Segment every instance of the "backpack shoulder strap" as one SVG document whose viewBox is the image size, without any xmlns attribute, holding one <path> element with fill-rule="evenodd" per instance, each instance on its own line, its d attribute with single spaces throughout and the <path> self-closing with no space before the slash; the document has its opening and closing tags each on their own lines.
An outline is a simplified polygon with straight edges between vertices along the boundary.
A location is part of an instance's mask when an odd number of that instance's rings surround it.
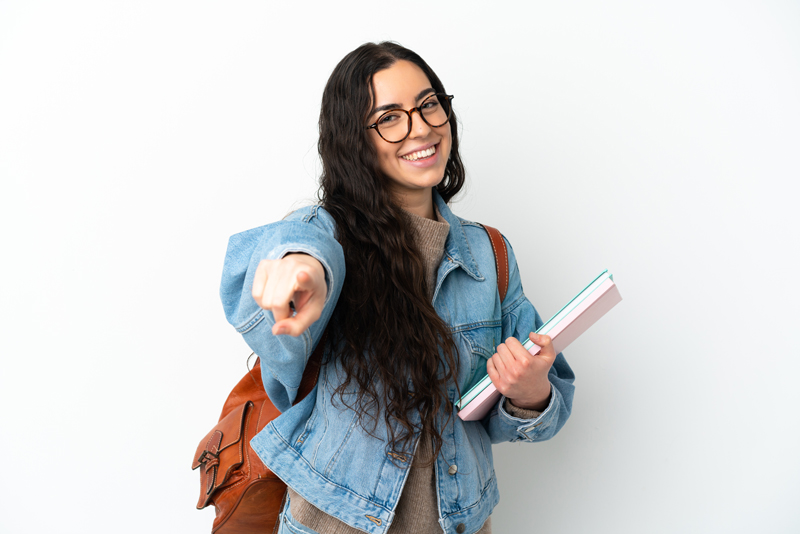
<svg viewBox="0 0 800 534">
<path fill-rule="evenodd" d="M 508 251 L 504 240 L 499 231 L 492 227 L 486 225 L 482 225 L 489 236 L 494 254 L 497 274 L 497 283 L 501 304 L 505 297 L 508 289 L 509 277 Z"/>
</svg>

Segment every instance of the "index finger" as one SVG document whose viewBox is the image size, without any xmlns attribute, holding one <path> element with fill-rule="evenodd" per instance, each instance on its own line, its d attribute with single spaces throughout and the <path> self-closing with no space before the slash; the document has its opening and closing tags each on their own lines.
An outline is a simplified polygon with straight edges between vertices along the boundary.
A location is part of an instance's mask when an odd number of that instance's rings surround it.
<svg viewBox="0 0 800 534">
<path fill-rule="evenodd" d="M 505 342 L 506 346 L 507 346 L 513 351 L 519 349 L 525 350 L 520 341 L 514 337 L 509 337 Z"/>
<path fill-rule="evenodd" d="M 277 335 L 285 334 L 297 337 L 307 330 L 311 325 L 320 318 L 323 307 L 321 299 L 312 297 L 307 303 L 292 316 L 277 322 L 273 326 L 273 333 Z"/>
<path fill-rule="evenodd" d="M 519 340 L 513 337 L 511 337 L 506 340 L 505 344 L 511 354 L 515 360 L 519 361 L 520 360 L 527 359 L 532 355 L 522 344 Z"/>
</svg>

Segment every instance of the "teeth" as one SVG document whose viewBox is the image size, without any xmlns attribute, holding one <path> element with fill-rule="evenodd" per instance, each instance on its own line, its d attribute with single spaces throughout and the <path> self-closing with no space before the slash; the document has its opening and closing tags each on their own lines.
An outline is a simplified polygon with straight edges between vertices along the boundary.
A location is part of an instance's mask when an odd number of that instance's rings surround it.
<svg viewBox="0 0 800 534">
<path fill-rule="evenodd" d="M 416 161 L 416 160 L 428 157 L 432 155 L 436 152 L 435 145 L 425 150 L 419 151 L 409 154 L 402 156 L 402 158 L 411 161 Z"/>
</svg>

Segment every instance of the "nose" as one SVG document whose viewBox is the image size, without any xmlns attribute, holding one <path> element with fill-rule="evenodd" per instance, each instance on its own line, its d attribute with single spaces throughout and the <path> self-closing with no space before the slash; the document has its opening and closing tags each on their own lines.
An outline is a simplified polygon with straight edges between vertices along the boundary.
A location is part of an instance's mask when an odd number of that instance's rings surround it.
<svg viewBox="0 0 800 534">
<path fill-rule="evenodd" d="M 409 135 L 409 137 L 424 137 L 431 131 L 431 127 L 423 120 L 420 109 L 415 109 L 410 112 L 411 128 Z"/>
</svg>

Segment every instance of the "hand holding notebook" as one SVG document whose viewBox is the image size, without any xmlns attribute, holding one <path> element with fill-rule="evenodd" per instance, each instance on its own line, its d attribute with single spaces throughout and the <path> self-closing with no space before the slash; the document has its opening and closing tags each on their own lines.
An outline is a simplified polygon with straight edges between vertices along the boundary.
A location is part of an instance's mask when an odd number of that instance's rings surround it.
<svg viewBox="0 0 800 534">
<path fill-rule="evenodd" d="M 514 405 L 521 408 L 542 411 L 547 407 L 551 391 L 551 385 L 548 378 L 548 372 L 557 356 L 549 336 L 530 333 L 530 340 L 542 349 L 535 353 L 529 352 L 517 339 L 511 338 L 497 347 L 497 353 L 487 361 L 488 376 L 497 391 L 513 402 Z"/>
</svg>

